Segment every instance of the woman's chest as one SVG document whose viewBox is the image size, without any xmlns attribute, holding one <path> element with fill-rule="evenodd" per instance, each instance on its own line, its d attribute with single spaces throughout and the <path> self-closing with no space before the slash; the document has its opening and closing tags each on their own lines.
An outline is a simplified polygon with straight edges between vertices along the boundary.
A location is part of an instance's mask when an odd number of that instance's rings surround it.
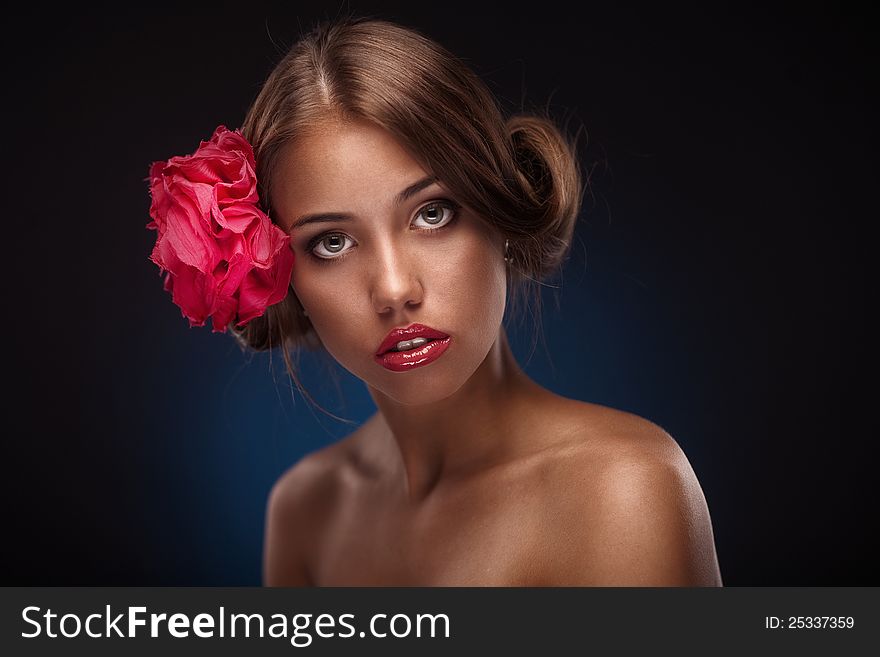
<svg viewBox="0 0 880 657">
<path fill-rule="evenodd" d="M 322 532 L 319 551 L 312 560 L 312 573 L 318 586 L 540 586 L 542 556 L 548 549 L 543 543 L 545 518 L 537 501 L 521 491 L 496 490 L 490 494 L 455 497 L 414 511 L 402 508 L 390 501 L 365 497 L 337 509 Z"/>
</svg>

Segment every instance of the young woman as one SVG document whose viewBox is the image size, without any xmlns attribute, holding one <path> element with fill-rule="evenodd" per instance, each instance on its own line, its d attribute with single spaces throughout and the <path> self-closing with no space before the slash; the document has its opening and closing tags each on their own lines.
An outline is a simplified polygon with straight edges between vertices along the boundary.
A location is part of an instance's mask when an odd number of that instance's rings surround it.
<svg viewBox="0 0 880 657">
<path fill-rule="evenodd" d="M 569 247 L 583 192 L 574 147 L 547 116 L 505 116 L 483 82 L 463 62 L 417 31 L 380 20 L 349 18 L 321 24 L 295 44 L 266 80 L 239 133 L 253 149 L 260 210 L 273 222 L 235 228 L 241 215 L 225 210 L 226 186 L 206 203 L 224 217 L 199 239 L 182 239 L 181 274 L 170 273 L 166 285 L 181 306 L 187 294 L 199 296 L 199 324 L 211 313 L 215 330 L 226 325 L 241 343 L 259 351 L 280 346 L 295 382 L 291 350 L 321 347 L 366 384 L 378 411 L 350 436 L 295 463 L 275 484 L 268 501 L 264 561 L 265 585 L 439 585 L 540 586 L 579 585 L 721 586 L 709 511 L 698 480 L 677 442 L 659 427 L 635 415 L 557 395 L 529 379 L 513 357 L 502 322 L 507 304 L 560 266 Z M 199 244 L 239 231 L 238 247 L 223 246 L 198 270 L 215 278 L 184 288 Z M 168 214 L 156 209 L 153 226 L 166 227 Z M 200 207 L 204 197 L 194 192 L 189 202 Z M 238 269 L 246 253 L 252 270 Z"/>
</svg>

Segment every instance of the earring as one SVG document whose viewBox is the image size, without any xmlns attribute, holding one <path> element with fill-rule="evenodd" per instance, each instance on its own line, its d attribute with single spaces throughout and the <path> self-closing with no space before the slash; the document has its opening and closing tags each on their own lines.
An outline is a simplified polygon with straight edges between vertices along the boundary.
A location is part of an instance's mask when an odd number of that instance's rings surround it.
<svg viewBox="0 0 880 657">
<path fill-rule="evenodd" d="M 309 315 L 308 313 L 304 308 L 302 312 L 303 316 L 308 317 Z"/>
<path fill-rule="evenodd" d="M 512 257 L 508 255 L 509 239 L 506 239 L 505 242 L 504 257 L 504 261 L 509 265 L 512 261 Z"/>
</svg>

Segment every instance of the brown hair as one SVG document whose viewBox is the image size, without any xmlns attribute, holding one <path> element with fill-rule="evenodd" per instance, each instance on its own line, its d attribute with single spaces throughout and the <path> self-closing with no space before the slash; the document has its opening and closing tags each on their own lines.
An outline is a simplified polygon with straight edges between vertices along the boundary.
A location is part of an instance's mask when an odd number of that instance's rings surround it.
<svg viewBox="0 0 880 657">
<path fill-rule="evenodd" d="M 318 24 L 294 45 L 269 75 L 245 118 L 241 131 L 254 148 L 262 207 L 272 217 L 271 197 L 273 172 L 281 147 L 329 119 L 361 118 L 383 127 L 403 143 L 429 174 L 436 175 L 457 199 L 508 239 L 512 263 L 508 283 L 511 312 L 515 316 L 524 293 L 531 290 L 536 306 L 541 306 L 539 284 L 559 268 L 568 251 L 583 195 L 575 140 L 567 139 L 546 112 L 521 113 L 505 119 L 497 101 L 483 81 L 461 60 L 417 30 L 374 18 L 348 16 Z M 318 349 L 321 345 L 291 286 L 287 297 L 241 329 L 229 326 L 241 346 L 259 351 L 281 346 L 287 370 L 305 397 L 290 356 L 300 348 Z"/>
</svg>

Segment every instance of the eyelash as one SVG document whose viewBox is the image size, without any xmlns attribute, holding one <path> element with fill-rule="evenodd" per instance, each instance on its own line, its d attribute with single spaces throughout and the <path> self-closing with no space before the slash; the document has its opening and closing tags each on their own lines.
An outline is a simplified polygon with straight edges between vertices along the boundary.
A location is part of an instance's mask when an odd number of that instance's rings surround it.
<svg viewBox="0 0 880 657">
<path fill-rule="evenodd" d="M 428 203 L 420 208 L 414 216 L 419 217 L 424 211 L 432 207 L 437 206 L 445 207 L 452 212 L 452 217 L 443 225 L 437 228 L 420 228 L 419 231 L 431 234 L 435 234 L 442 231 L 447 228 L 451 227 L 457 220 L 460 212 L 460 205 L 453 201 L 448 199 L 439 199 Z M 316 255 L 314 252 L 315 247 L 323 240 L 331 236 L 344 234 L 337 231 L 330 231 L 320 234 L 309 241 L 305 249 L 306 254 L 313 260 L 321 264 L 328 264 L 342 260 L 353 250 L 349 249 L 340 255 L 329 258 Z"/>
</svg>

